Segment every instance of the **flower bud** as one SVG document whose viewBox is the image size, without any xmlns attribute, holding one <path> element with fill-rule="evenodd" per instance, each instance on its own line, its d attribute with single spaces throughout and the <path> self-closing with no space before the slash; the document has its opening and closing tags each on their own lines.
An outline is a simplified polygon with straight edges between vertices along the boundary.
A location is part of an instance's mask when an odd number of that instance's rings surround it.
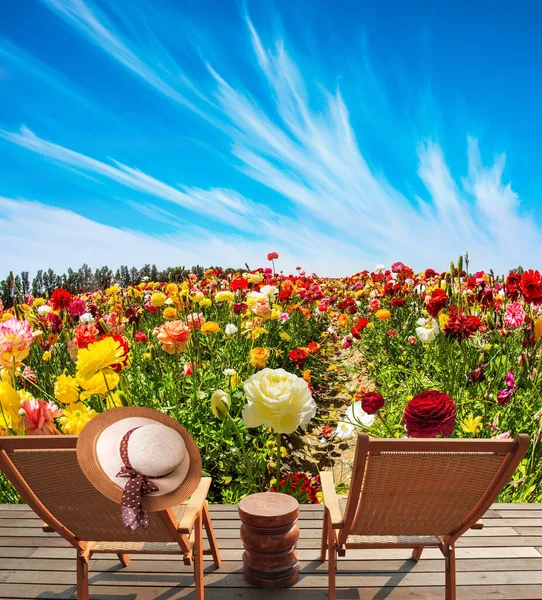
<svg viewBox="0 0 542 600">
<path fill-rule="evenodd" d="M 216 418 L 223 420 L 229 412 L 231 401 L 229 394 L 228 394 L 222 390 L 218 389 L 213 394 L 211 398 L 211 411 Z"/>
</svg>

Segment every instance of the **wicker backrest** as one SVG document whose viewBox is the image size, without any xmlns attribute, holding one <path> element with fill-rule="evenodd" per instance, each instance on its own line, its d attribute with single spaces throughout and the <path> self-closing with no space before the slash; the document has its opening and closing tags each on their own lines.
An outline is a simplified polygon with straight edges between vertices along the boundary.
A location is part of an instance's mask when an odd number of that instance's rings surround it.
<svg viewBox="0 0 542 600">
<path fill-rule="evenodd" d="M 30 440 L 36 444 L 28 444 L 29 438 L 20 438 L 25 446 L 34 445 L 34 448 L 14 449 L 3 455 L 3 461 L 10 461 L 24 482 L 16 481 L 6 473 L 16 489 L 25 497 L 25 486 L 29 487 L 43 507 L 77 538 L 82 541 L 137 542 L 170 542 L 174 541 L 159 513 L 150 513 L 150 524 L 147 530 L 138 529 L 132 532 L 123 526 L 120 506 L 104 496 L 91 485 L 78 465 L 74 439 L 73 448 L 66 448 L 66 436 L 55 438 L 48 437 L 46 441 L 47 449 L 38 447 L 40 440 Z M 57 438 L 62 448 L 51 448 Z M 3 441 L 0 437 L 0 450 Z M 13 437 L 9 442 L 14 443 Z"/>
<path fill-rule="evenodd" d="M 528 444 L 528 436 L 522 436 L 516 440 L 370 440 L 365 455 L 357 458 L 363 471 L 357 502 L 350 498 L 350 509 L 353 516 L 349 532 L 356 535 L 433 536 L 446 536 L 458 531 L 470 520 L 477 520 L 482 509 L 494 501 L 510 476 L 505 474 L 516 468 Z"/>
</svg>

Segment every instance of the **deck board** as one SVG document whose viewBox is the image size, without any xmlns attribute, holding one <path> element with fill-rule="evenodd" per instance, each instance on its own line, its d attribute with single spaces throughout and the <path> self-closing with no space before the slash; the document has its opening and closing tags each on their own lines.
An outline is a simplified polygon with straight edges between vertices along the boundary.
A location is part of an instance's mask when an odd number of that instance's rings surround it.
<svg viewBox="0 0 542 600">
<path fill-rule="evenodd" d="M 484 518 L 485 528 L 479 531 L 470 531 L 457 543 L 457 580 L 459 600 L 483 600 L 495 598 L 505 600 L 538 600 L 542 598 L 542 505 L 501 504 L 492 506 Z M 26 505 L 0 505 L 0 598 L 41 598 L 48 600 L 75 597 L 75 551 L 55 533 L 42 533 L 40 521 Z M 428 548 L 417 565 L 409 560 L 410 551 L 402 549 L 390 550 L 351 550 L 340 560 L 337 579 L 338 599 L 436 600 L 444 597 L 444 561 L 438 549 Z M 192 572 L 178 557 L 135 555 L 127 569 L 122 569 L 114 555 L 94 555 L 89 563 L 91 598 L 142 600 L 152 599 L 169 600 L 195 597 Z M 255 590 L 246 583 L 242 575 L 242 550 L 236 506 L 211 506 L 211 513 L 223 559 L 223 567 L 217 572 L 210 561 L 205 562 L 205 586 L 207 600 L 273 600 L 285 597 L 285 590 Z M 320 563 L 318 550 L 323 509 L 318 506 L 302 506 L 300 514 L 299 554 L 301 565 L 301 578 L 287 594 L 293 600 L 322 600 L 327 597 L 327 564 Z"/>
</svg>

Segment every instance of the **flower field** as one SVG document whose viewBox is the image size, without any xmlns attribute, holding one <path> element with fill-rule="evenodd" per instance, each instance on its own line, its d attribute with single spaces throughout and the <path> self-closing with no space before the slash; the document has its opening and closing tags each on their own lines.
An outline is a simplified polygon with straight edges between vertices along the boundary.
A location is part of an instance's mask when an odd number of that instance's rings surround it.
<svg viewBox="0 0 542 600">
<path fill-rule="evenodd" d="M 0 306 L 0 435 L 49 434 L 76 434 L 98 413 L 121 405 L 148 406 L 168 413 L 185 426 L 201 449 L 205 473 L 213 477 L 212 500 L 226 503 L 235 502 L 248 493 L 277 488 L 295 495 L 303 502 L 318 502 L 318 471 L 344 450 L 360 429 L 378 437 L 508 437 L 524 431 L 531 436 L 531 446 L 515 477 L 500 498 L 505 501 L 542 501 L 540 436 L 542 421 L 542 275 L 537 271 L 514 271 L 500 278 L 484 272 L 471 273 L 462 258 L 445 273 L 429 270 L 419 273 L 400 263 L 340 279 L 323 278 L 298 270 L 294 276 L 275 272 L 276 253 L 268 255 L 271 266 L 247 272 L 226 273 L 218 269 L 207 270 L 201 279 L 192 273 L 179 282 L 144 282 L 123 288 L 115 284 L 107 288 L 75 295 L 59 287 L 48 298 L 26 295 L 11 306 Z M 0 503 L 16 500 L 14 492 L 4 480 L 0 480 Z"/>
</svg>

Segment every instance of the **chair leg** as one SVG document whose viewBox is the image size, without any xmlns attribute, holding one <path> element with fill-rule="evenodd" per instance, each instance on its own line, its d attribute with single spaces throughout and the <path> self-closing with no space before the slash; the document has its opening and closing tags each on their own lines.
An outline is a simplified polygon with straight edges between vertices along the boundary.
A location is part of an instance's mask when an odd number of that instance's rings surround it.
<svg viewBox="0 0 542 600">
<path fill-rule="evenodd" d="M 131 560 L 128 554 L 122 553 L 117 553 L 117 556 L 123 567 L 127 567 L 130 563 L 130 559 Z"/>
<path fill-rule="evenodd" d="M 88 562 L 85 557 L 78 553 L 77 558 L 77 600 L 89 600 L 88 566 Z"/>
<path fill-rule="evenodd" d="M 446 567 L 446 576 L 445 583 L 446 581 L 445 600 L 456 600 L 456 575 L 455 552 L 455 548 L 453 545 L 448 547 L 445 557 Z"/>
<path fill-rule="evenodd" d="M 194 524 L 194 539 L 193 552 L 192 552 L 194 559 L 194 569 L 196 596 L 196 600 L 204 600 L 204 587 L 203 554 L 202 522 L 202 513 L 200 512 Z"/>
<path fill-rule="evenodd" d="M 207 502 L 205 502 L 203 508 L 203 523 L 207 536 L 210 546 L 211 553 L 213 557 L 214 564 L 216 569 L 219 569 L 221 565 L 221 560 L 217 542 L 216 539 L 213 526 L 211 521 Z"/>
<path fill-rule="evenodd" d="M 321 546 L 320 559 L 322 563 L 326 560 L 328 541 L 328 520 L 327 515 L 325 512 L 322 527 Z"/>
<path fill-rule="evenodd" d="M 416 562 L 418 562 L 421 557 L 423 550 L 423 546 L 418 546 L 420 547 L 415 547 L 412 553 L 412 560 Z"/>
<path fill-rule="evenodd" d="M 329 512 L 326 515 L 328 534 L 328 582 L 329 600 L 336 600 L 336 568 L 337 552 L 335 534 L 330 519 Z"/>
</svg>

